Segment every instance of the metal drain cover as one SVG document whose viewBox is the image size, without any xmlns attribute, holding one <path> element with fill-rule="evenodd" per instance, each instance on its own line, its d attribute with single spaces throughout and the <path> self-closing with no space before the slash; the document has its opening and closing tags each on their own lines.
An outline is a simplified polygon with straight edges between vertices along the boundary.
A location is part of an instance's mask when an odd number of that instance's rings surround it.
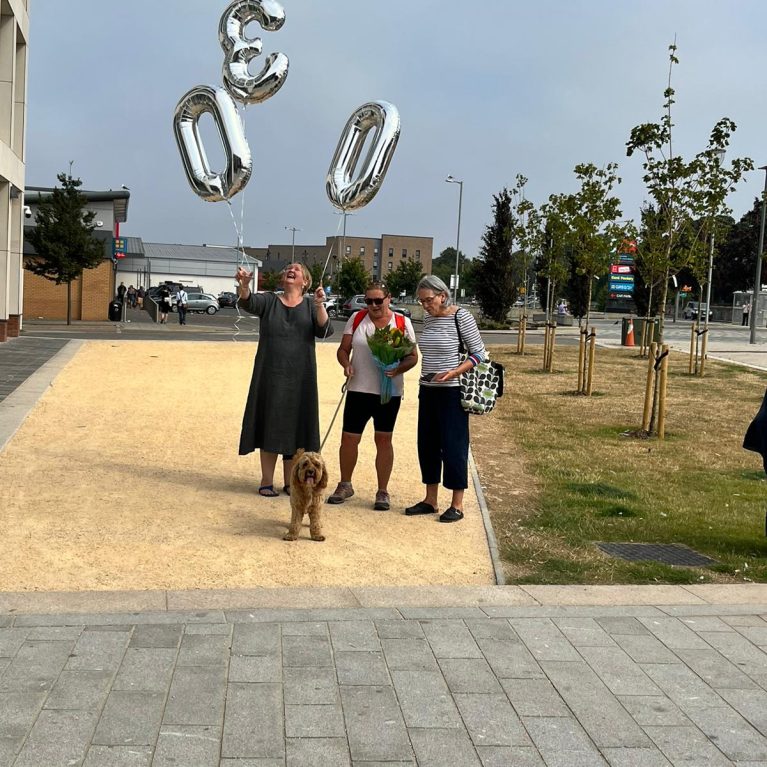
<svg viewBox="0 0 767 767">
<path fill-rule="evenodd" d="M 716 560 L 701 554 L 690 548 L 679 544 L 612 543 L 597 543 L 598 547 L 607 554 L 629 561 L 648 561 L 680 566 L 705 566 L 716 564 Z"/>
</svg>

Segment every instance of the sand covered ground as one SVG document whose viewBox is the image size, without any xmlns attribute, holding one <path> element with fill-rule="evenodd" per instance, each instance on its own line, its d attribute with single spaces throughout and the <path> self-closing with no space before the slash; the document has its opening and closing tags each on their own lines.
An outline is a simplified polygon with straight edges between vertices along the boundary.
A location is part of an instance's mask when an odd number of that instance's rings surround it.
<svg viewBox="0 0 767 767">
<path fill-rule="evenodd" d="M 295 544 L 281 541 L 290 514 L 288 496 L 270 499 L 256 495 L 259 476 L 258 455 L 237 456 L 240 422 L 255 352 L 254 343 L 123 342 L 87 342 L 64 369 L 0 456 L 0 526 L 4 538 L 0 553 L 0 591 L 58 590 L 209 589 L 293 586 L 373 586 L 443 584 L 493 584 L 493 572 L 474 490 L 467 491 L 464 522 L 441 525 L 433 516 L 409 518 L 402 514 L 404 507 L 423 498 L 416 452 L 417 371 L 410 371 L 395 436 L 395 471 L 391 485 L 392 511 L 371 511 L 376 488 L 372 423 L 363 439 L 354 484 L 357 495 L 341 506 L 324 506 L 325 543 L 310 542 L 307 529 Z M 322 437 L 340 400 L 343 377 L 335 358 L 335 343 L 317 346 Z M 331 472 L 331 492 L 339 477 L 337 456 L 341 432 L 340 412 L 323 452 Z M 440 499 L 443 510 L 450 502 L 444 489 Z"/>
</svg>

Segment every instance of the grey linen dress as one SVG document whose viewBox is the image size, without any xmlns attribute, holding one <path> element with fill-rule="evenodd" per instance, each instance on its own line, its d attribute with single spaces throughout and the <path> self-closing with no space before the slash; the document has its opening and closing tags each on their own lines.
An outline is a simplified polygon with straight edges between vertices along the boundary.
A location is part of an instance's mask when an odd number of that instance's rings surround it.
<svg viewBox="0 0 767 767">
<path fill-rule="evenodd" d="M 251 293 L 248 299 L 238 301 L 241 308 L 260 317 L 259 340 L 241 431 L 239 454 L 244 455 L 259 449 L 284 455 L 293 455 L 299 447 L 309 451 L 319 451 L 320 445 L 315 339 L 332 335 L 333 329 L 329 319 L 326 326 L 318 326 L 313 298 L 307 295 L 296 307 L 288 307 L 273 293 Z"/>
</svg>

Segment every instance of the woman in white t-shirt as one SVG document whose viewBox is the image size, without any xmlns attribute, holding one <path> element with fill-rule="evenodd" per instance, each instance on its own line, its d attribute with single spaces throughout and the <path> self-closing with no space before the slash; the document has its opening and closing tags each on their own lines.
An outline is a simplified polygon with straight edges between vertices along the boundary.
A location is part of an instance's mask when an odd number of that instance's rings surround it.
<svg viewBox="0 0 767 767">
<path fill-rule="evenodd" d="M 337 356 L 347 378 L 347 390 L 343 421 L 342 441 L 339 451 L 341 480 L 333 494 L 327 498 L 329 504 L 339 504 L 353 496 L 352 477 L 358 457 L 358 446 L 367 423 L 372 417 L 374 425 L 376 450 L 376 468 L 378 487 L 373 508 L 381 511 L 390 509 L 388 486 L 394 459 L 392 435 L 400 406 L 403 388 L 402 374 L 417 364 L 418 356 L 416 348 L 399 363 L 398 367 L 385 374 L 392 378 L 392 398 L 385 404 L 381 403 L 380 375 L 366 339 L 376 330 L 388 326 L 399 327 L 412 342 L 417 340 L 410 320 L 393 312 L 390 307 L 390 292 L 381 282 L 374 282 L 365 290 L 365 302 L 368 308 L 354 314 L 347 322 Z"/>
</svg>

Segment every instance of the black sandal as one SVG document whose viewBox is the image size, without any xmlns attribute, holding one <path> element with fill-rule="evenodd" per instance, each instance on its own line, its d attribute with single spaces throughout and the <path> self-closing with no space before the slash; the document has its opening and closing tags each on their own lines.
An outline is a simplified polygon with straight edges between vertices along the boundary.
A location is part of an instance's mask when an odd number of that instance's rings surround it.
<svg viewBox="0 0 767 767">
<path fill-rule="evenodd" d="M 414 505 L 405 509 L 405 515 L 411 516 L 416 515 L 431 514 L 436 513 L 437 509 L 425 502 L 419 502 Z"/>
<path fill-rule="evenodd" d="M 263 497 L 276 497 L 280 494 L 274 490 L 273 485 L 268 485 L 266 486 L 261 486 L 258 490 L 258 494 Z"/>
<path fill-rule="evenodd" d="M 446 523 L 459 521 L 463 519 L 464 515 L 462 511 L 456 508 L 451 506 L 445 512 L 440 515 L 439 520 L 440 522 L 444 522 Z"/>
</svg>

